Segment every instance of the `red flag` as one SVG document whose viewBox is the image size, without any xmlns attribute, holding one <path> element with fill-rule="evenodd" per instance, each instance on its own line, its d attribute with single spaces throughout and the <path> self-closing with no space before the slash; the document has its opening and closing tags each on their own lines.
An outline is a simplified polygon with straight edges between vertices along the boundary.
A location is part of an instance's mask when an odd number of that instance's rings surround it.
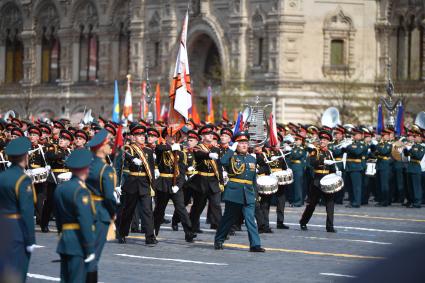
<svg viewBox="0 0 425 283">
<path fill-rule="evenodd" d="M 200 118 L 197 108 L 195 100 L 195 96 L 196 95 L 192 94 L 192 118 L 195 123 L 198 124 L 200 123 Z"/>
<path fill-rule="evenodd" d="M 270 132 L 270 146 L 272 147 L 276 147 L 279 143 L 279 141 L 277 135 L 277 131 L 276 122 L 273 116 L 273 114 L 270 114 L 269 118 Z"/>
<path fill-rule="evenodd" d="M 118 127 L 114 145 L 113 152 L 116 152 L 116 150 L 124 145 L 124 140 L 122 130 L 123 126 L 121 125 L 118 126 Z"/>
<path fill-rule="evenodd" d="M 156 84 L 155 99 L 155 104 L 156 102 L 155 109 L 155 115 L 156 119 L 159 119 L 161 111 L 161 107 L 160 92 L 160 87 L 159 83 Z"/>
<path fill-rule="evenodd" d="M 229 122 L 227 111 L 227 110 L 225 106 L 222 114 L 222 117 L 225 122 Z"/>
</svg>

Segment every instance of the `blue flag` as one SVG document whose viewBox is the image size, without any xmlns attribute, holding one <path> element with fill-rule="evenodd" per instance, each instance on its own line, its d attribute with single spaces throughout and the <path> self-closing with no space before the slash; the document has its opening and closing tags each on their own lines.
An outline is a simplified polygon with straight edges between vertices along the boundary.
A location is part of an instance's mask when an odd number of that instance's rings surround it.
<svg viewBox="0 0 425 283">
<path fill-rule="evenodd" d="M 119 119 L 120 114 L 119 97 L 118 83 L 116 79 L 115 81 L 114 90 L 114 99 L 112 115 L 112 121 L 116 123 L 120 123 L 120 117 Z"/>
<path fill-rule="evenodd" d="M 237 134 L 240 130 L 242 120 L 243 114 L 242 116 L 242 112 L 240 112 L 237 119 L 235 126 L 233 130 L 233 135 Z"/>
<path fill-rule="evenodd" d="M 380 104 L 378 104 L 378 111 L 377 124 L 376 131 L 378 135 L 380 135 L 382 131 L 384 126 L 383 124 L 383 120 L 382 105 Z"/>
<path fill-rule="evenodd" d="M 404 112 L 403 105 L 400 103 L 397 108 L 397 112 L 396 127 L 396 134 L 398 137 L 405 134 L 404 131 Z"/>
</svg>

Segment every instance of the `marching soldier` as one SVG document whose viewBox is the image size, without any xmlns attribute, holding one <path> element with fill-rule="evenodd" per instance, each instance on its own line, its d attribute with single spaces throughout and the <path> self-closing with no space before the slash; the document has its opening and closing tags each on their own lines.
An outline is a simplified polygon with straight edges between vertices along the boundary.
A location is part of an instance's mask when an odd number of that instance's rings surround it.
<svg viewBox="0 0 425 283">
<path fill-rule="evenodd" d="M 154 162 L 153 151 L 145 146 L 146 126 L 138 125 L 131 128 L 131 133 L 134 137 L 135 143 L 124 146 L 125 154 L 125 161 L 128 165 L 129 172 L 122 189 L 124 200 L 122 209 L 118 218 L 118 226 L 119 234 L 118 239 L 119 243 L 126 243 L 125 237 L 129 234 L 130 225 L 137 203 L 141 201 L 143 222 L 145 230 L 145 243 L 150 246 L 156 245 L 158 242 L 154 234 L 154 228 L 152 208 L 152 197 L 156 196 L 153 188 L 154 176 Z"/>
<path fill-rule="evenodd" d="M 376 166 L 378 182 L 379 192 L 379 203 L 376 204 L 376 206 L 381 206 L 385 207 L 390 204 L 389 183 L 390 176 L 391 170 L 391 155 L 392 145 L 389 141 L 390 137 L 390 130 L 383 130 L 381 134 L 381 141 L 376 147 L 377 164 Z"/>
<path fill-rule="evenodd" d="M 91 199 L 90 192 L 86 186 L 85 181 L 89 174 L 89 167 L 93 159 L 90 151 L 86 149 L 78 149 L 71 153 L 66 162 L 66 166 L 72 171 L 72 177 L 69 181 L 59 184 L 54 194 L 55 202 L 55 207 L 56 225 L 60 236 L 56 252 L 61 256 L 61 282 L 73 282 L 78 283 L 85 282 L 87 274 L 87 265 L 96 259 L 95 252 L 95 224 L 94 220 L 96 212 L 95 206 Z"/>
<path fill-rule="evenodd" d="M 248 148 L 249 134 L 246 132 L 240 132 L 233 137 L 235 142 L 221 159 L 221 163 L 225 166 L 230 175 L 232 176 L 227 184 L 223 194 L 223 199 L 225 202 L 225 209 L 224 214 L 216 233 L 214 242 L 214 246 L 217 251 L 223 249 L 223 244 L 233 224 L 237 221 L 241 211 L 244 216 L 246 225 L 248 232 L 250 244 L 250 252 L 266 252 L 261 246 L 260 238 L 255 220 L 255 213 L 256 191 L 255 185 L 256 181 L 256 159 L 248 153 Z"/>
<path fill-rule="evenodd" d="M 187 133 L 187 141 L 186 146 L 183 151 L 184 155 L 184 158 L 186 166 L 185 172 L 187 181 L 183 184 L 184 204 L 185 208 L 191 201 L 192 195 L 192 191 L 189 184 L 191 182 L 191 178 L 196 174 L 196 164 L 194 154 L 194 149 L 200 140 L 201 139 L 197 132 L 193 130 L 189 130 Z M 173 231 L 178 231 L 178 224 L 181 220 L 179 215 L 175 209 L 172 219 L 172 227 Z"/>
<path fill-rule="evenodd" d="M 327 232 L 337 232 L 334 228 L 334 194 L 328 194 L 323 192 L 320 188 L 320 180 L 327 174 L 336 172 L 333 162 L 328 162 L 332 160 L 332 155 L 328 148 L 328 144 L 332 141 L 332 135 L 328 132 L 322 130 L 319 134 L 320 142 L 319 148 L 311 149 L 309 156 L 310 156 L 310 161 L 314 174 L 313 179 L 308 196 L 308 202 L 300 221 L 300 226 L 301 230 L 307 230 L 307 225 L 312 216 L 316 206 L 320 198 L 323 198 L 325 203 L 327 216 L 326 221 L 326 228 Z"/>
<path fill-rule="evenodd" d="M 21 137 L 10 142 L 4 151 L 8 156 L 12 166 L 0 174 L 0 218 L 2 230 L 2 244 L 5 262 L 4 263 L 19 280 L 18 282 L 25 282 L 26 278 L 31 254 L 34 249 L 35 240 L 34 219 L 34 202 L 36 202 L 35 192 L 31 180 L 24 172 L 28 164 L 28 156 L 27 154 L 31 147 L 30 141 L 25 137 Z"/>
<path fill-rule="evenodd" d="M 421 133 L 419 129 L 415 129 L 413 133 L 414 135 L 414 145 L 407 145 L 404 150 L 405 155 L 410 157 L 407 169 L 408 176 L 409 182 L 409 190 L 411 197 L 413 203 L 407 207 L 421 208 L 422 200 L 422 196 L 421 175 L 422 174 L 421 167 L 421 161 L 424 157 L 425 153 L 425 148 L 422 144 L 422 138 Z"/>
<path fill-rule="evenodd" d="M 156 200 L 156 204 L 154 212 L 153 211 L 156 236 L 158 235 L 161 224 L 164 218 L 165 212 L 169 199 L 173 201 L 175 212 L 178 214 L 185 232 L 185 240 L 188 242 L 193 242 L 194 235 L 192 232 L 192 225 L 190 221 L 189 216 L 185 207 L 184 202 L 183 186 L 185 182 L 186 165 L 184 162 L 184 153 L 181 151 L 180 144 L 175 143 L 177 137 L 171 136 L 164 128 L 163 135 L 166 139 L 167 143 L 162 145 L 157 145 L 155 151 L 157 158 L 158 169 L 160 173 L 157 181 Z"/>
<path fill-rule="evenodd" d="M 346 167 L 346 172 L 347 180 L 346 184 L 351 188 L 350 192 L 352 192 L 350 199 L 350 204 L 347 205 L 347 207 L 354 208 L 359 208 L 361 204 L 362 188 L 362 175 L 363 169 L 362 160 L 363 154 L 365 150 L 365 145 L 361 142 L 362 136 L 361 130 L 355 128 L 352 129 L 353 139 L 353 144 L 346 144 L 342 146 L 343 152 L 347 152 Z"/>
<path fill-rule="evenodd" d="M 86 132 L 83 130 L 76 130 L 74 134 L 75 139 L 74 140 L 74 149 L 81 149 L 85 148 L 85 146 L 89 139 L 87 132 Z"/>
<path fill-rule="evenodd" d="M 117 179 L 115 171 L 106 161 L 106 157 L 111 153 L 111 147 L 108 133 L 105 129 L 101 129 L 90 141 L 87 145 L 93 153 L 93 161 L 90 166 L 89 175 L 86 181 L 86 185 L 90 191 L 92 200 L 94 201 L 96 209 L 95 226 L 95 251 L 96 259 L 89 263 L 88 268 L 87 278 L 86 282 L 97 282 L 97 277 L 98 265 L 105 242 L 109 226 L 115 217 L 116 209 L 116 201 L 114 195 L 114 191 L 117 185 Z"/>
<path fill-rule="evenodd" d="M 337 125 L 334 129 L 333 131 L 334 137 L 333 143 L 329 144 L 329 149 L 332 153 L 335 160 L 336 161 L 337 161 L 336 165 L 339 171 L 342 172 L 342 176 L 344 180 L 345 183 L 346 181 L 345 170 L 343 161 L 343 157 L 344 153 L 343 150 L 340 145 L 344 138 L 345 133 L 345 129 L 342 125 Z M 342 190 L 338 191 L 335 195 L 335 203 L 338 204 L 343 204 L 344 194 L 346 190 L 344 187 Z"/>
<path fill-rule="evenodd" d="M 43 205 L 41 220 L 40 224 L 42 233 L 46 233 L 50 231 L 48 226 L 53 208 L 54 204 L 54 193 L 57 183 L 57 179 L 58 175 L 62 173 L 69 172 L 69 169 L 65 167 L 65 160 L 71 152 L 69 148 L 70 145 L 73 140 L 73 136 L 69 131 L 65 130 L 61 130 L 59 134 L 59 138 L 58 142 L 50 145 L 45 155 L 47 163 L 51 166 L 51 173 L 48 178 L 47 183 L 47 190 L 46 199 Z"/>
<path fill-rule="evenodd" d="M 200 229 L 200 216 L 206 205 L 207 200 L 209 201 L 211 226 L 217 228 L 221 218 L 221 199 L 220 194 L 224 189 L 222 174 L 219 162 L 219 152 L 218 148 L 212 146 L 213 136 L 213 125 L 204 125 L 199 131 L 199 133 L 202 137 L 202 143 L 197 145 L 194 150 L 197 173 L 192 179 L 190 185 L 193 192 L 194 201 L 190 213 L 190 218 L 194 234 L 195 233 L 203 233 Z"/>
<path fill-rule="evenodd" d="M 304 204 L 303 191 L 303 182 L 305 169 L 306 155 L 303 145 L 304 138 L 300 135 L 296 135 L 295 138 L 294 146 L 289 156 L 291 163 L 291 168 L 293 172 L 294 178 L 293 186 L 294 190 L 294 194 L 292 206 L 295 207 L 300 207 Z"/>
</svg>

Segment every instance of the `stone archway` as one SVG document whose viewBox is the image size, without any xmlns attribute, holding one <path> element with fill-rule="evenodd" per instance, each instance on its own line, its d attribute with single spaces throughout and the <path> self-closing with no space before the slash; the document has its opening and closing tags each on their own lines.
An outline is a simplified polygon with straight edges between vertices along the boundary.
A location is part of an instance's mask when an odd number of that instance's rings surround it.
<svg viewBox="0 0 425 283">
<path fill-rule="evenodd" d="M 199 33 L 192 37 L 188 45 L 188 49 L 189 63 L 192 82 L 192 85 L 196 92 L 202 96 L 204 94 L 204 90 L 209 86 L 218 87 L 221 85 L 223 74 L 222 62 L 219 50 L 213 39 L 205 33 Z"/>
</svg>

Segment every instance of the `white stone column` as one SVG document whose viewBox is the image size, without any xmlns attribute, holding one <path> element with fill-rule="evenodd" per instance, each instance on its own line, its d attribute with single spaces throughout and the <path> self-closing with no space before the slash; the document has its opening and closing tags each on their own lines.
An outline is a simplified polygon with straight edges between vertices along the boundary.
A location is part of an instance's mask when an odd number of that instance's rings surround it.
<svg viewBox="0 0 425 283">
<path fill-rule="evenodd" d="M 35 69 L 34 82 L 38 84 L 41 83 L 42 77 L 42 47 L 39 43 L 35 45 Z"/>
</svg>

